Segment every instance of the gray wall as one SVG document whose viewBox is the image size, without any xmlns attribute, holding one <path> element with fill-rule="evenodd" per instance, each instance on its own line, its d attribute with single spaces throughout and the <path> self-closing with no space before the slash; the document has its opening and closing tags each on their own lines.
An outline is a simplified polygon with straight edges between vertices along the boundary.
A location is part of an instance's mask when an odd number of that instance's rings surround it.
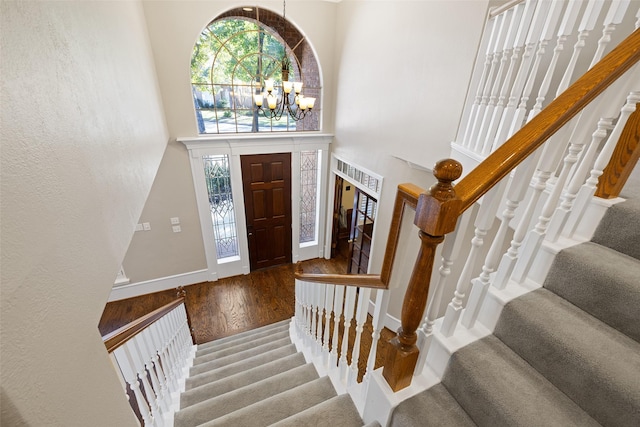
<svg viewBox="0 0 640 427">
<path fill-rule="evenodd" d="M 2 425 L 61 426 L 131 426 L 137 425 L 97 330 L 98 322 L 146 199 L 168 138 L 141 4 L 137 2 L 2 2 L 0 6 L 1 88 L 0 116 L 2 189 L 1 348 Z"/>
</svg>

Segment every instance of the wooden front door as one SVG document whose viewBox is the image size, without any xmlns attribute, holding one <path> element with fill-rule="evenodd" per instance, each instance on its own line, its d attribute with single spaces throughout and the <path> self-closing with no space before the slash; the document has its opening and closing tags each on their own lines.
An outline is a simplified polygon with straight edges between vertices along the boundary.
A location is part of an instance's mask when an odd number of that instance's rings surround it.
<svg viewBox="0 0 640 427">
<path fill-rule="evenodd" d="M 292 223 L 291 212 L 291 153 L 286 153 L 259 155 L 241 155 L 241 162 L 250 263 L 251 271 L 258 269 L 291 262 L 291 227 Z"/>
</svg>

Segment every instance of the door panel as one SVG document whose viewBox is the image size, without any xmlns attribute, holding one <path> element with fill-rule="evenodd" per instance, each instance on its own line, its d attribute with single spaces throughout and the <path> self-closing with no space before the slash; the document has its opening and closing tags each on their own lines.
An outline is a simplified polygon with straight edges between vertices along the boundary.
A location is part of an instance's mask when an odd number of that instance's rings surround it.
<svg viewBox="0 0 640 427">
<path fill-rule="evenodd" d="M 291 153 L 260 155 L 241 155 L 241 160 L 250 261 L 251 270 L 291 262 Z"/>
</svg>

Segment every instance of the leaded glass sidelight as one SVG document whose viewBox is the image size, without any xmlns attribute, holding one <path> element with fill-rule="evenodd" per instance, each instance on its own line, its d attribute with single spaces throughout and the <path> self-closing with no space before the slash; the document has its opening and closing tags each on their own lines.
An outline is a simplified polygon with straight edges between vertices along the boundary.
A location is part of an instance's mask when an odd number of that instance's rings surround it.
<svg viewBox="0 0 640 427">
<path fill-rule="evenodd" d="M 203 157 L 205 179 L 208 193 L 210 209 L 217 255 L 217 259 L 222 259 L 239 255 L 238 242 L 230 178 L 229 155 L 210 155 Z"/>
<path fill-rule="evenodd" d="M 317 207 L 318 181 L 318 151 L 302 151 L 300 154 L 301 158 L 300 169 L 301 184 L 300 195 L 300 243 L 316 241 Z"/>
</svg>

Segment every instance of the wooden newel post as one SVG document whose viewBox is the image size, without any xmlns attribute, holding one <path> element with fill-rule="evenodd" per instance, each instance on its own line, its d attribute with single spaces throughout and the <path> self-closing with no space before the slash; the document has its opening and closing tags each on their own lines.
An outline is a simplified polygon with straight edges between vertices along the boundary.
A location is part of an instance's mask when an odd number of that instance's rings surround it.
<svg viewBox="0 0 640 427">
<path fill-rule="evenodd" d="M 426 307 L 431 275 L 437 246 L 443 241 L 445 234 L 454 230 L 461 207 L 461 201 L 456 195 L 452 182 L 461 176 L 462 168 L 460 163 L 451 159 L 438 161 L 434 168 L 434 175 L 438 181 L 427 193 L 421 194 L 418 201 L 414 223 L 420 230 L 421 247 L 405 294 L 401 316 L 401 326 L 398 331 L 398 335 L 389 342 L 391 344 L 387 353 L 382 374 L 393 391 L 398 391 L 410 385 L 417 361 L 419 352 L 416 345 L 417 337 L 416 331 L 419 326 Z"/>
</svg>

